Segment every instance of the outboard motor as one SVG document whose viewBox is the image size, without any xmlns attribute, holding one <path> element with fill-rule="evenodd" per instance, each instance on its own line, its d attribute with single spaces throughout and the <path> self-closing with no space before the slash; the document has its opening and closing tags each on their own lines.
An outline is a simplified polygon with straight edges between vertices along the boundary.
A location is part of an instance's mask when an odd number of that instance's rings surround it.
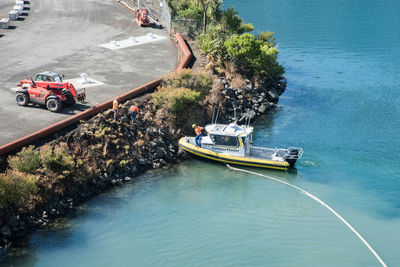
<svg viewBox="0 0 400 267">
<path fill-rule="evenodd" d="M 302 156 L 303 152 L 302 148 L 289 147 L 287 150 L 287 154 L 285 158 L 285 160 L 289 163 L 291 168 L 293 168 L 297 160 L 298 159 Z"/>
</svg>

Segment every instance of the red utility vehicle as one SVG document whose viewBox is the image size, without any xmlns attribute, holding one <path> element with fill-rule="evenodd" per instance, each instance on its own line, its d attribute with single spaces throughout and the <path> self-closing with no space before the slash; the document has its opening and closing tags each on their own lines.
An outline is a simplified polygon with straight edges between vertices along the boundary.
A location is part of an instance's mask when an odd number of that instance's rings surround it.
<svg viewBox="0 0 400 267">
<path fill-rule="evenodd" d="M 143 8 L 141 9 L 135 9 L 134 12 L 134 18 L 136 23 L 140 26 L 150 26 L 151 24 L 150 22 L 148 9 Z"/>
<path fill-rule="evenodd" d="M 35 80 L 31 78 L 22 80 L 18 86 L 16 93 L 16 101 L 18 105 L 25 106 L 31 103 L 42 105 L 46 106 L 49 111 L 58 112 L 62 109 L 63 104 L 73 106 L 77 101 L 84 102 L 86 96 L 84 88 L 83 92 L 78 94 L 76 90 L 72 84 L 67 82 L 63 82 L 61 76 L 54 72 L 44 71 L 46 72 L 38 73 Z"/>
</svg>

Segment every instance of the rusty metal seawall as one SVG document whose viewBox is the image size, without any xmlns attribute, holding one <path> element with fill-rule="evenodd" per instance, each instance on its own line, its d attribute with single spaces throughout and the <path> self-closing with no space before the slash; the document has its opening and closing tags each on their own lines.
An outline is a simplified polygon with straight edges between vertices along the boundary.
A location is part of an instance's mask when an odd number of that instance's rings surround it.
<svg viewBox="0 0 400 267">
<path fill-rule="evenodd" d="M 7 153 L 22 147 L 23 146 L 29 144 L 42 138 L 50 135 L 76 123 L 83 119 L 85 119 L 112 107 L 112 102 L 114 98 L 111 99 L 91 108 L 88 109 L 78 114 L 58 122 L 24 137 L 9 143 L 0 147 L 0 155 L 3 155 Z M 161 82 L 161 77 L 134 89 L 120 96 L 122 102 L 149 91 L 159 86 Z M 181 61 L 176 70 L 184 69 L 188 64 L 192 57 L 192 53 L 180 33 L 176 33 L 175 36 L 180 47 L 183 52 L 183 57 Z"/>
</svg>

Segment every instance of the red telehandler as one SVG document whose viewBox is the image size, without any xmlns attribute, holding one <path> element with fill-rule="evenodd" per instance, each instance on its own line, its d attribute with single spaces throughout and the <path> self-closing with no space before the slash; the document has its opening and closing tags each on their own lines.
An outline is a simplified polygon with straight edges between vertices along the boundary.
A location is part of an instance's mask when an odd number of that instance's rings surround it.
<svg viewBox="0 0 400 267">
<path fill-rule="evenodd" d="M 78 93 L 72 84 L 67 82 L 63 82 L 61 76 L 54 72 L 45 71 L 37 74 L 35 81 L 31 78 L 20 81 L 16 94 L 16 101 L 18 105 L 25 106 L 31 103 L 42 105 L 46 106 L 49 111 L 58 112 L 62 109 L 63 105 L 73 106 L 77 101 L 84 102 L 86 95 L 85 91 Z"/>
</svg>

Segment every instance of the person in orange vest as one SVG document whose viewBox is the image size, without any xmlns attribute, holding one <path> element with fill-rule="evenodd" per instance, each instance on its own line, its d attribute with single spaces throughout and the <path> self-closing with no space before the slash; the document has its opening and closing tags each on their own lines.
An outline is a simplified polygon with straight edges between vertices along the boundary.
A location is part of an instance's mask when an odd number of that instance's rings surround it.
<svg viewBox="0 0 400 267">
<path fill-rule="evenodd" d="M 193 127 L 196 134 L 195 140 L 196 146 L 201 147 L 202 131 L 204 128 L 200 126 L 196 126 L 194 123 L 192 126 L 192 129 Z"/>
<path fill-rule="evenodd" d="M 117 118 L 118 108 L 120 98 L 119 96 L 115 98 L 113 102 L 113 106 L 114 118 L 115 119 Z"/>
<path fill-rule="evenodd" d="M 136 113 L 139 111 L 138 107 L 135 102 L 134 102 L 129 109 L 129 113 L 131 120 L 131 122 L 134 122 L 136 115 Z"/>
</svg>

